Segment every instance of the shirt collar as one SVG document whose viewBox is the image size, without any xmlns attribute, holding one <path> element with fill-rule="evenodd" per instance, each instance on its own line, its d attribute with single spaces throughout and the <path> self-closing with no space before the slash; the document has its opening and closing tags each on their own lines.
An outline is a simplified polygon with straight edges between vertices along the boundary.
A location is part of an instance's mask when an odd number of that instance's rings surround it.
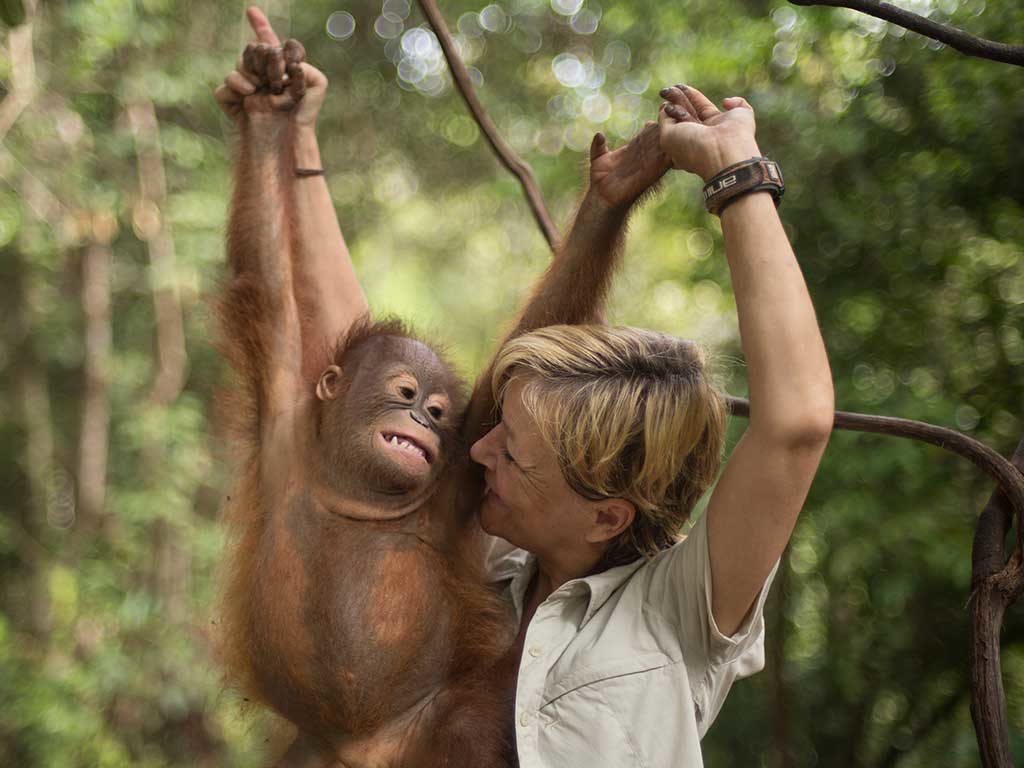
<svg viewBox="0 0 1024 768">
<path fill-rule="evenodd" d="M 589 588 L 589 603 L 581 625 L 585 625 L 598 610 L 607 602 L 611 595 L 625 583 L 643 564 L 644 560 L 640 558 L 628 564 L 617 566 L 579 580 Z"/>
<path fill-rule="evenodd" d="M 587 623 L 598 610 L 605 604 L 612 594 L 628 580 L 644 563 L 643 557 L 630 563 L 612 568 L 589 576 L 571 580 L 562 585 L 543 602 L 564 600 L 585 595 L 588 601 L 587 609 L 580 624 L 580 628 Z M 538 567 L 537 557 L 533 553 L 528 553 L 510 584 L 511 597 L 518 617 L 522 616 L 525 599 L 525 593 Z"/>
</svg>

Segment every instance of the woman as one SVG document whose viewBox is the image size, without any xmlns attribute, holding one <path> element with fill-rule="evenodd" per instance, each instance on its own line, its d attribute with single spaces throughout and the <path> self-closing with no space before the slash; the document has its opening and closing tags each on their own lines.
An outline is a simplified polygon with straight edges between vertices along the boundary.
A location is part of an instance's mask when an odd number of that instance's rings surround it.
<svg viewBox="0 0 1024 768">
<path fill-rule="evenodd" d="M 690 342 L 647 331 L 599 326 L 553 326 L 513 338 L 504 346 L 493 369 L 492 384 L 503 420 L 471 448 L 471 457 L 486 468 L 487 491 L 480 514 L 483 529 L 513 546 L 496 540 L 489 563 L 494 581 L 506 581 L 519 618 L 516 739 L 521 766 L 701 766 L 700 741 L 721 707 L 733 681 L 763 668 L 763 607 L 769 585 L 794 526 L 831 431 L 833 407 L 832 379 L 810 298 L 768 190 L 730 196 L 722 210 L 714 187 L 728 195 L 744 181 L 719 172 L 761 154 L 754 139 L 754 112 L 743 98 L 726 99 L 721 112 L 696 88 L 665 88 L 659 120 L 661 146 L 675 168 L 700 175 L 711 188 L 711 207 L 719 209 L 749 375 L 750 419 L 701 515 L 683 542 L 673 543 L 697 501 L 718 474 L 725 429 L 724 399 L 709 377 L 699 348 Z"/>
</svg>

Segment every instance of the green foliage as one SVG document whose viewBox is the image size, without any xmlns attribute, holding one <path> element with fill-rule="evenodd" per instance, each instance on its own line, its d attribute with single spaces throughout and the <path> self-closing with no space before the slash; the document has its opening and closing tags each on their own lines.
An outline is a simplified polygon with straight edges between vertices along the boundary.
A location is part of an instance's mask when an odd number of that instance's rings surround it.
<svg viewBox="0 0 1024 768">
<path fill-rule="evenodd" d="M 2 0 L 0 3 L 0 21 L 10 27 L 18 26 L 24 22 L 26 17 L 26 10 L 23 0 Z"/>
<path fill-rule="evenodd" d="M 0 148 L 0 301 L 8 309 L 0 333 L 0 486 L 0 764 L 88 766 L 253 765 L 267 736 L 222 686 L 208 647 L 225 465 L 210 394 L 221 375 L 208 308 L 221 271 L 232 136 L 211 95 L 248 37 L 239 6 L 166 0 L 76 0 L 38 4 L 32 20 L 36 90 Z M 690 82 L 716 98 L 742 93 L 757 109 L 761 147 L 781 163 L 789 185 L 781 211 L 811 289 L 832 361 L 840 408 L 917 418 L 962 429 L 1008 454 L 1021 436 L 1024 387 L 1024 161 L 1019 149 L 1024 110 L 1016 69 L 967 57 L 853 12 L 738 0 L 696 0 L 686 3 L 519 0 L 482 7 L 455 0 L 442 7 L 498 129 L 532 166 L 557 221 L 566 222 L 579 195 L 585 150 L 596 129 L 621 142 L 655 114 L 661 85 Z M 704 744 L 708 765 L 974 766 L 978 763 L 967 704 L 968 595 L 972 526 L 993 485 L 972 466 L 934 448 L 879 437 L 835 435 L 768 604 L 768 670 L 738 685 Z M 499 167 L 451 86 L 435 42 L 409 0 L 356 0 L 344 9 L 356 23 L 351 35 L 336 4 L 314 0 L 274 23 L 301 40 L 332 82 L 319 131 L 333 197 L 374 311 L 399 313 L 447 344 L 465 375 L 474 375 L 549 255 L 515 180 Z M 698 203 L 696 180 L 673 176 L 633 220 L 625 268 L 615 288 L 611 318 L 701 339 L 715 351 L 730 392 L 743 394 L 744 373 L 720 230 Z M 111 247 L 110 449 L 104 510 L 91 517 L 75 506 L 87 385 L 83 266 L 96 243 Z M 168 406 L 155 402 L 154 290 L 169 282 L 180 295 L 189 360 L 185 390 Z M 167 193 L 157 210 L 140 204 L 138 156 L 126 109 L 148 100 L 156 110 Z M 1020 40 L 1024 8 L 987 8 L 983 0 L 926 3 L 935 17 L 993 39 Z M 1004 662 L 1014 755 L 1024 761 L 1024 622 L 1018 605 L 1005 619 Z M 154 273 L 145 240 L 155 217 L 170 228 L 174 271 Z M 19 63 L 2 58 L 0 76 L 9 99 Z"/>
</svg>

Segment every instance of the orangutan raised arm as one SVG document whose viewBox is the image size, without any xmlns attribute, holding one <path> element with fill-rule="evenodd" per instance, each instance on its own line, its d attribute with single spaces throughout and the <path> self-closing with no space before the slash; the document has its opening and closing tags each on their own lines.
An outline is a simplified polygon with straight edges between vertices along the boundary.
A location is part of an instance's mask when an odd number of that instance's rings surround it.
<svg viewBox="0 0 1024 768">
<path fill-rule="evenodd" d="M 590 150 L 590 182 L 565 241 L 557 247 L 551 263 L 534 288 L 505 341 L 538 328 L 555 324 L 579 324 L 601 322 L 607 293 L 622 252 L 627 220 L 636 203 L 652 190 L 670 166 L 670 161 L 660 148 L 657 123 L 650 122 L 623 147 L 610 152 L 603 134 L 595 135 Z M 468 409 L 464 433 L 468 445 L 480 438 L 493 424 L 495 405 L 491 388 L 492 360 L 476 383 Z"/>
<path fill-rule="evenodd" d="M 323 170 L 316 130 L 319 113 L 325 99 L 328 83 L 324 74 L 306 61 L 304 47 L 296 40 L 287 40 L 283 45 L 261 9 L 250 7 L 245 14 L 260 44 L 284 50 L 284 66 L 268 72 L 268 86 L 272 92 L 283 90 L 286 82 L 295 96 L 294 103 L 286 102 L 280 106 L 290 112 L 290 132 L 281 148 L 283 159 L 293 164 L 283 203 L 291 221 L 294 290 L 302 327 L 304 379 L 313 382 L 329 361 L 329 355 L 337 341 L 360 319 L 368 314 L 369 308 L 356 274 L 333 204 Z M 254 78 L 251 84 L 260 85 L 260 79 Z"/>
<path fill-rule="evenodd" d="M 281 201 L 286 162 L 279 147 L 288 129 L 287 116 L 277 109 L 281 101 L 294 98 L 295 83 L 291 91 L 278 95 L 260 93 L 236 99 L 229 89 L 218 90 L 217 97 L 225 111 L 233 117 L 239 130 L 235 178 L 227 236 L 227 256 L 230 273 L 220 306 L 224 343 L 229 360 L 240 378 L 233 400 L 246 421 L 242 426 L 253 451 L 291 438 L 285 423 L 301 390 L 301 344 L 299 318 L 293 291 L 291 248 L 288 222 Z M 260 74 L 280 63 L 281 55 L 250 47 L 246 54 L 246 66 Z"/>
</svg>

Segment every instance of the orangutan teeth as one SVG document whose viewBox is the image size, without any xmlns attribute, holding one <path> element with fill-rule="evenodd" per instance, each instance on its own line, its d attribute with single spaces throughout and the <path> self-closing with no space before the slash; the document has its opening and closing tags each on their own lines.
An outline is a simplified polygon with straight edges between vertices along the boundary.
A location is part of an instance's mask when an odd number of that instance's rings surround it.
<svg viewBox="0 0 1024 768">
<path fill-rule="evenodd" d="M 415 453 L 425 460 L 426 460 L 426 452 L 419 447 L 411 443 L 407 440 L 396 435 L 385 438 L 392 445 L 411 451 Z"/>
</svg>

